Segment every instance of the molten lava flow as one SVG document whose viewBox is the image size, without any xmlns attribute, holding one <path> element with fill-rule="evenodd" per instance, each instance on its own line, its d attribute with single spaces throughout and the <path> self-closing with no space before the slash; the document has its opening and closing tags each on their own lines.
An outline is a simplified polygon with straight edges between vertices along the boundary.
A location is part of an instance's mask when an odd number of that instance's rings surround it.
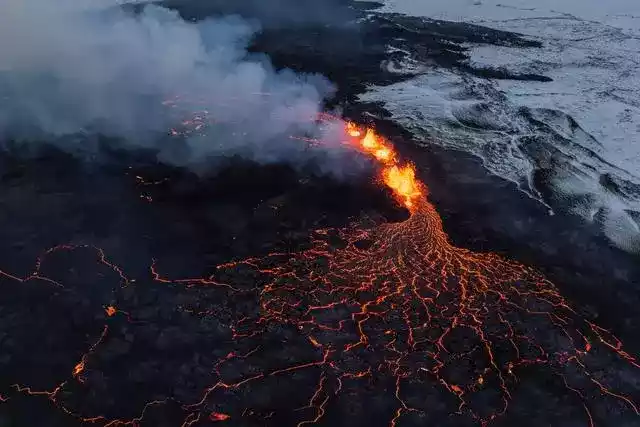
<svg viewBox="0 0 640 427">
<path fill-rule="evenodd" d="M 374 157 L 380 164 L 382 168 L 382 180 L 393 192 L 400 201 L 410 210 L 413 208 L 415 199 L 422 194 L 421 187 L 423 187 L 416 178 L 415 173 L 415 168 L 410 164 L 400 164 L 397 153 L 394 150 L 392 145 L 381 137 L 372 129 L 367 129 L 364 133 L 364 137 L 361 137 L 363 132 L 357 128 L 357 126 L 351 122 L 347 122 L 345 131 L 347 135 L 355 139 L 356 146 L 364 152 Z"/>
<path fill-rule="evenodd" d="M 271 426 L 360 425 L 375 410 L 383 414 L 385 425 L 486 426 L 500 417 L 521 416 L 525 407 L 534 414 L 548 410 L 536 405 L 574 405 L 579 411 L 570 422 L 592 427 L 600 423 L 610 425 L 637 425 L 640 418 L 637 389 L 640 364 L 613 334 L 578 314 L 561 295 L 556 286 L 534 269 L 491 253 L 477 253 L 452 245 L 411 164 L 401 162 L 393 146 L 370 129 L 363 130 L 347 122 L 344 138 L 379 162 L 382 181 L 412 213 L 405 222 L 372 225 L 364 221 L 342 229 L 314 230 L 310 247 L 303 250 L 234 261 L 218 265 L 211 276 L 175 279 L 162 276 L 162 262 L 151 262 L 149 278 L 130 278 L 98 248 L 62 246 L 46 251 L 45 256 L 64 251 L 93 250 L 99 263 L 113 272 L 116 290 L 128 290 L 128 302 L 145 279 L 154 285 L 197 293 L 175 308 L 175 317 L 164 308 L 160 320 L 163 328 L 180 319 L 211 321 L 218 316 L 227 316 L 220 324 L 234 350 L 215 353 L 205 367 L 198 364 L 189 383 L 200 384 L 195 397 L 178 401 L 183 427 L 202 425 L 203 421 Z M 180 400 L 175 394 L 160 395 L 141 406 L 138 417 L 126 419 L 96 411 L 117 395 L 102 400 L 98 355 L 111 330 L 123 326 L 130 333 L 136 323 L 147 333 L 150 313 L 131 305 L 100 306 L 106 323 L 103 333 L 78 361 L 69 361 L 68 378 L 46 391 L 32 389 L 29 384 L 13 384 L 10 396 L 0 395 L 0 400 L 10 400 L 15 393 L 48 399 L 63 413 L 92 425 L 106 427 L 147 425 L 147 413 Z M 62 280 L 44 277 L 39 259 L 32 274 L 22 277 L 0 271 L 1 279 L 20 284 L 33 280 L 46 286 L 65 287 Z M 211 301 L 223 300 L 223 309 L 213 313 L 197 302 L 213 288 L 218 292 Z M 67 398 L 80 383 L 82 396 L 99 396 L 93 405 L 74 405 Z M 288 382 L 296 392 L 273 404 L 270 397 L 280 395 Z M 527 397 L 547 397 L 532 407 Z M 186 381 L 174 387 L 184 394 Z M 190 372 L 187 365 L 178 364 L 180 372 Z M 357 413 L 363 402 L 375 402 Z M 253 301 L 257 308 L 244 310 Z"/>
</svg>

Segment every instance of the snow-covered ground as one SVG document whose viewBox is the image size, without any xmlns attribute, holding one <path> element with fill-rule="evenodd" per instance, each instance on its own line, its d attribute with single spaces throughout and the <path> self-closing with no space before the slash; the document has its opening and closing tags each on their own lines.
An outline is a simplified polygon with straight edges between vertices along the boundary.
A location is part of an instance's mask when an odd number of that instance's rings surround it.
<svg viewBox="0 0 640 427">
<path fill-rule="evenodd" d="M 552 78 L 553 82 L 542 82 L 482 79 L 461 73 L 424 66 L 423 75 L 410 81 L 382 88 L 375 88 L 363 98 L 371 100 L 381 100 L 402 124 L 425 137 L 425 142 L 460 148 L 482 157 L 488 169 L 519 184 L 522 189 L 537 197 L 531 182 L 533 169 L 552 169 L 552 186 L 558 197 L 569 201 L 570 208 L 589 220 L 598 220 L 611 240 L 623 249 L 640 250 L 640 183 L 640 0 L 496 0 L 386 0 L 384 11 L 454 21 L 464 21 L 502 30 L 517 32 L 544 43 L 541 49 L 526 49 L 483 45 L 471 46 L 470 65 L 506 68 L 515 72 L 541 74 Z M 419 67 L 407 52 L 407 67 L 413 70 Z"/>
<path fill-rule="evenodd" d="M 445 1 L 431 0 L 384 0 L 386 7 L 380 10 L 453 21 L 475 22 L 488 24 L 495 22 L 499 25 L 510 20 L 529 19 L 536 19 L 542 17 L 558 17 L 569 16 L 577 19 L 594 21 L 624 29 L 639 30 L 640 3 L 633 0 L 508 0 L 493 1 L 489 0 L 449 0 Z"/>
</svg>

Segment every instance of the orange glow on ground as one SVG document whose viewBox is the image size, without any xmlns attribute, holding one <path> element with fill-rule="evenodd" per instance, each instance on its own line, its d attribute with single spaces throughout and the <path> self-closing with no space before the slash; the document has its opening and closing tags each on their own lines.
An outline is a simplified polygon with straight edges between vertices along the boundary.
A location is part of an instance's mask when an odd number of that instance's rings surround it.
<svg viewBox="0 0 640 427">
<path fill-rule="evenodd" d="M 201 425 L 201 420 L 225 421 L 231 418 L 240 425 L 274 425 L 270 408 L 264 410 L 259 421 L 248 417 L 258 409 L 243 404 L 247 394 L 272 380 L 283 382 L 306 373 L 313 379 L 313 390 L 301 391 L 305 406 L 293 409 L 291 424 L 300 427 L 330 422 L 325 414 L 377 383 L 388 382 L 384 397 L 394 405 L 386 425 L 400 427 L 411 417 L 418 417 L 423 425 L 441 425 L 428 418 L 435 414 L 455 425 L 485 427 L 507 413 L 522 383 L 541 373 L 545 381 L 556 380 L 562 394 L 579 401 L 583 426 L 594 427 L 603 407 L 592 408 L 603 401 L 604 407 L 640 420 L 637 390 L 620 379 L 619 372 L 627 372 L 632 379 L 640 370 L 638 358 L 625 350 L 621 341 L 610 332 L 582 317 L 563 297 L 556 286 L 535 269 L 492 253 L 478 253 L 452 245 L 444 230 L 440 216 L 427 198 L 427 187 L 417 179 L 414 165 L 402 161 L 391 143 L 371 129 L 363 129 L 346 122 L 344 139 L 380 163 L 380 180 L 412 214 L 405 222 L 368 225 L 357 223 L 341 229 L 313 230 L 309 249 L 231 261 L 217 266 L 214 273 L 206 277 L 170 278 L 162 274 L 162 262 L 150 261 L 150 285 L 216 289 L 224 299 L 251 295 L 259 306 L 254 315 L 229 313 L 228 333 L 235 350 L 216 359 L 206 370 L 214 375 L 194 401 L 179 402 L 184 415 L 183 427 Z M 103 427 L 139 426 L 150 408 L 163 405 L 173 397 L 147 402 L 135 419 L 109 418 L 84 407 L 68 407 L 62 397 L 76 380 L 89 387 L 92 376 L 82 379 L 109 332 L 108 325 L 122 320 L 109 305 L 103 333 L 79 360 L 69 362 L 69 378 L 47 390 L 34 390 L 27 384 L 13 384 L 11 392 L 50 400 L 61 412 L 92 425 Z M 269 330 L 287 327 L 301 336 L 310 356 L 303 361 L 280 357 L 279 368 L 252 368 L 270 356 L 262 341 Z M 84 250 L 94 251 L 97 262 L 111 269 L 120 289 L 138 281 L 109 260 L 102 249 L 86 246 L 58 246 L 46 251 L 43 258 L 57 252 Z M 44 276 L 39 258 L 32 273 L 24 277 L 0 270 L 0 276 L 12 282 L 22 283 L 36 279 L 48 285 L 64 288 L 64 283 Z M 213 316 L 207 307 L 176 307 L 181 316 Z M 249 270 L 264 281 L 248 283 L 241 271 Z M 232 378 L 221 374 L 227 364 L 235 366 Z M 133 309 L 127 316 L 135 320 L 137 313 Z"/>
<path fill-rule="evenodd" d="M 228 414 L 220 413 L 216 412 L 212 412 L 209 417 L 210 420 L 213 421 L 225 421 L 231 418 Z"/>
</svg>

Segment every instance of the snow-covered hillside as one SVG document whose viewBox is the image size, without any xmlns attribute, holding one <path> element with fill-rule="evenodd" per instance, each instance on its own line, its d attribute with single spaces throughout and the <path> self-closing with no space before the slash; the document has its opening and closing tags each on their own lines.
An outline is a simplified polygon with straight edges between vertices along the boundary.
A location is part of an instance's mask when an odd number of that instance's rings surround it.
<svg viewBox="0 0 640 427">
<path fill-rule="evenodd" d="M 425 143 L 436 143 L 469 151 L 483 158 L 488 169 L 494 173 L 518 183 L 523 190 L 547 203 L 554 209 L 567 209 L 601 223 L 606 234 L 619 247 L 633 251 L 640 250 L 640 55 L 640 3 L 632 0 L 541 0 L 534 2 L 519 0 L 484 1 L 476 0 L 388 0 L 382 11 L 454 21 L 463 21 L 498 29 L 521 33 L 544 44 L 541 48 L 498 47 L 491 45 L 470 46 L 470 66 L 482 68 L 504 69 L 514 73 L 543 75 L 552 78 L 549 82 L 536 81 L 483 79 L 464 72 L 439 69 L 428 64 L 415 63 L 411 52 L 406 52 L 406 62 L 394 65 L 396 69 L 420 70 L 422 75 L 407 82 L 373 89 L 363 99 L 382 101 L 400 123 L 424 138 Z M 537 183 L 542 175 L 546 187 L 542 192 Z"/>
</svg>

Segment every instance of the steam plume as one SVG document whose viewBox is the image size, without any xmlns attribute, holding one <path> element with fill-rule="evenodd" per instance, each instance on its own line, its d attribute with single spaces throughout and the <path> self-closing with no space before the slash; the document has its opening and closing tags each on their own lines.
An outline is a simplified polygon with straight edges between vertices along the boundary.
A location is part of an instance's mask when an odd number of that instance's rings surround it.
<svg viewBox="0 0 640 427">
<path fill-rule="evenodd" d="M 99 133 L 147 146 L 155 144 L 190 111 L 200 111 L 219 123 L 207 136 L 193 136 L 187 141 L 189 162 L 222 151 L 246 151 L 259 160 L 290 156 L 289 147 L 284 141 L 293 133 L 318 133 L 317 126 L 309 119 L 319 113 L 323 98 L 333 92 L 330 83 L 320 76 L 296 74 L 290 70 L 276 71 L 265 57 L 247 55 L 246 46 L 257 27 L 236 17 L 192 23 L 183 21 L 176 13 L 164 8 L 149 5 L 137 16 L 124 11 L 112 0 L 57 0 L 5 0 L 0 15 L 0 138 L 31 139 L 49 135 L 61 136 L 82 133 Z"/>
</svg>

